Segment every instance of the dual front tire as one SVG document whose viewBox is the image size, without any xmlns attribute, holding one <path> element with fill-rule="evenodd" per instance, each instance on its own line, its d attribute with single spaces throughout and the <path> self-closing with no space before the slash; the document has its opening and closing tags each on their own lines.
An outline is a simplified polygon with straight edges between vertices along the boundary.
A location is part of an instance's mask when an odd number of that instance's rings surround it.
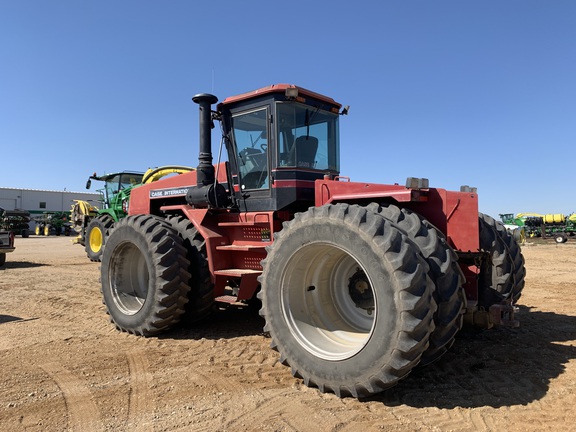
<svg viewBox="0 0 576 432">
<path fill-rule="evenodd" d="M 128 216 L 116 224 L 110 235 L 102 256 L 101 274 L 102 292 L 104 303 L 112 321 L 118 329 L 138 335 L 149 336 L 159 334 L 179 322 L 187 300 L 189 274 L 186 270 L 189 264 L 182 239 L 174 228 L 161 218 L 150 215 Z"/>
<path fill-rule="evenodd" d="M 127 216 L 116 223 L 110 232 L 102 255 L 101 276 L 103 300 L 112 321 L 119 330 L 143 336 L 152 336 L 167 330 L 183 320 L 189 323 L 198 321 L 204 318 L 211 312 L 214 301 L 213 294 L 213 286 L 207 260 L 205 242 L 188 219 L 178 216 L 170 216 L 165 219 L 150 215 Z"/>
</svg>

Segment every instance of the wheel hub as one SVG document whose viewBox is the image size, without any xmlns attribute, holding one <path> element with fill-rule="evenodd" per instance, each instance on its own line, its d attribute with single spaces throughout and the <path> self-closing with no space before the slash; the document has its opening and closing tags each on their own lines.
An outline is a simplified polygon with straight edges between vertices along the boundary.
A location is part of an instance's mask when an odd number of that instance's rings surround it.
<svg viewBox="0 0 576 432">
<path fill-rule="evenodd" d="M 97 227 L 95 227 L 90 233 L 89 243 L 91 248 L 93 252 L 99 252 L 102 246 L 103 242 L 103 235 L 101 230 Z"/>
<path fill-rule="evenodd" d="M 357 307 L 366 310 L 369 315 L 371 315 L 374 309 L 374 299 L 372 289 L 365 273 L 358 267 L 354 275 L 349 280 L 348 288 L 350 296 Z"/>
</svg>

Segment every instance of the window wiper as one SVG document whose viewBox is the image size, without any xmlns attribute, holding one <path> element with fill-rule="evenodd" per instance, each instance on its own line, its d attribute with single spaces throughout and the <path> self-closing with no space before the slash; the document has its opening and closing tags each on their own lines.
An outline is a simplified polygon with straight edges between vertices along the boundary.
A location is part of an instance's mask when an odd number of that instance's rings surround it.
<svg viewBox="0 0 576 432">
<path fill-rule="evenodd" d="M 259 140 L 263 138 L 264 132 L 265 131 L 261 131 L 256 140 L 253 140 L 252 135 L 251 133 L 250 136 L 251 144 L 252 148 L 254 148 L 256 144 Z"/>
<path fill-rule="evenodd" d="M 309 138 L 309 134 L 310 124 L 312 120 L 316 115 L 319 112 L 320 106 L 317 106 L 314 112 L 313 112 L 311 116 L 308 109 L 306 109 L 305 117 L 306 135 L 307 140 Z"/>
</svg>

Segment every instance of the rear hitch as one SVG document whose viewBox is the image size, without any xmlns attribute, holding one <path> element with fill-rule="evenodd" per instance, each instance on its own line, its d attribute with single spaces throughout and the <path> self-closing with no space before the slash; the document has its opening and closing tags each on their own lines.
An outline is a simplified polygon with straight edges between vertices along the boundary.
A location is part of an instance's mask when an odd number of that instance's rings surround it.
<svg viewBox="0 0 576 432">
<path fill-rule="evenodd" d="M 504 302 L 506 303 L 496 304 L 490 306 L 489 311 L 490 319 L 494 325 L 507 327 L 514 328 L 518 328 L 520 324 L 518 320 L 515 319 L 515 314 L 519 311 L 518 307 L 511 304 L 511 302 Z"/>
<path fill-rule="evenodd" d="M 498 326 L 513 328 L 518 328 L 520 324 L 515 315 L 519 310 L 519 308 L 511 303 L 511 300 L 506 300 L 499 303 L 491 305 L 488 310 L 482 308 L 478 309 L 473 308 L 469 308 L 464 317 L 465 322 L 476 327 L 487 329 Z"/>
</svg>

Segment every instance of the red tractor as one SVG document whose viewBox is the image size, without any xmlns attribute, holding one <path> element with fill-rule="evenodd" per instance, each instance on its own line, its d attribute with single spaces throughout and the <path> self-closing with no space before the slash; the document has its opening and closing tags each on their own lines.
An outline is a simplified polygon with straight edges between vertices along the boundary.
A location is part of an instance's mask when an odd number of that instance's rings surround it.
<svg viewBox="0 0 576 432">
<path fill-rule="evenodd" d="M 354 182 L 339 175 L 339 117 L 348 111 L 333 99 L 294 85 L 279 84 L 225 99 L 213 112 L 216 96 L 201 93 L 193 98 L 200 110 L 199 164 L 196 170 L 132 189 L 129 216 L 117 223 L 109 235 L 102 259 L 101 273 L 102 291 L 108 314 L 118 329 L 146 337 L 161 333 L 184 319 L 192 322 L 206 317 L 216 305 L 247 305 L 259 298 L 266 331 L 284 363 L 307 385 L 341 396 L 365 397 L 393 386 L 416 366 L 435 362 L 452 344 L 464 321 L 481 326 L 516 325 L 514 304 L 524 287 L 525 265 L 518 244 L 501 223 L 478 212 L 477 190 L 464 185 L 459 192 L 429 187 L 427 179 L 409 178 L 405 186 Z M 211 131 L 214 121 L 220 121 L 228 161 L 212 164 Z"/>
</svg>

